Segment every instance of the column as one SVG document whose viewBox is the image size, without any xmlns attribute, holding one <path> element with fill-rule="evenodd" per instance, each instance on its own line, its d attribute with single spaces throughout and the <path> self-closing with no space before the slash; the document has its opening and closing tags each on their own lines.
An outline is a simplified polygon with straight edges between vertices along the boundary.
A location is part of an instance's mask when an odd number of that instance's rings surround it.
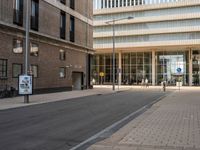
<svg viewBox="0 0 200 150">
<path fill-rule="evenodd" d="M 156 62 L 155 50 L 152 50 L 152 85 L 155 86 L 156 70 L 156 63 L 155 60 Z"/>
<path fill-rule="evenodd" d="M 190 48 L 189 53 L 189 86 L 192 86 L 193 70 L 192 57 L 192 51 Z"/>
<path fill-rule="evenodd" d="M 119 71 L 120 69 L 119 74 L 118 80 L 120 86 L 121 85 L 122 79 L 122 55 L 120 50 L 119 55 L 119 59 L 118 57 L 119 61 L 118 59 L 119 65 Z"/>
</svg>

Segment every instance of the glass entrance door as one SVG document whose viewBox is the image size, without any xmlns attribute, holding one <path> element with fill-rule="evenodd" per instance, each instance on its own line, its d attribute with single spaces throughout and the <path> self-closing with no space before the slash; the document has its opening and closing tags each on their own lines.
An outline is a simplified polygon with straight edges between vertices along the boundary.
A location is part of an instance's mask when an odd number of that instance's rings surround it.
<svg viewBox="0 0 200 150">
<path fill-rule="evenodd" d="M 193 53 L 193 58 L 192 56 L 193 64 L 193 85 L 198 86 L 200 85 L 200 50 L 194 50 Z"/>
<path fill-rule="evenodd" d="M 189 80 L 187 79 L 189 78 L 188 71 L 188 52 L 186 51 L 164 51 L 160 52 L 157 52 L 156 55 L 156 81 L 157 85 L 160 85 L 162 81 L 167 81 L 167 84 L 170 85 L 176 85 L 177 80 L 178 81 L 182 82 L 183 85 L 187 85 Z"/>
</svg>

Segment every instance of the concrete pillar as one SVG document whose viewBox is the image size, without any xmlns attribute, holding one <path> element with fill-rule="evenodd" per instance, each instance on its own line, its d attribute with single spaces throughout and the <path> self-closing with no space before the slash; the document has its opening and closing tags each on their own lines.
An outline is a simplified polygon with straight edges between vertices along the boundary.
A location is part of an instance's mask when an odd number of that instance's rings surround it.
<svg viewBox="0 0 200 150">
<path fill-rule="evenodd" d="M 156 79 L 155 81 L 156 75 L 156 61 L 155 50 L 152 50 L 152 85 L 155 86 L 156 82 L 155 83 Z"/>
<path fill-rule="evenodd" d="M 119 55 L 119 59 L 118 57 L 119 61 L 118 59 L 119 65 L 118 63 L 119 68 L 120 72 L 119 70 L 119 75 L 118 79 L 119 85 L 121 85 L 122 79 L 122 55 L 120 50 Z"/>
<path fill-rule="evenodd" d="M 190 48 L 189 53 L 189 86 L 192 86 L 192 82 L 193 74 L 192 76 L 193 71 L 192 58 L 192 51 Z"/>
</svg>

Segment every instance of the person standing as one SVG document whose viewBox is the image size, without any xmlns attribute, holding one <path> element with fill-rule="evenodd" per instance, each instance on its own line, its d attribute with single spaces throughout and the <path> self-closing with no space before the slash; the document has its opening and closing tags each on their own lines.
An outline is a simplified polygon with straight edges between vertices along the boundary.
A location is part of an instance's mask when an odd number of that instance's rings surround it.
<svg viewBox="0 0 200 150">
<path fill-rule="evenodd" d="M 146 77 L 145 82 L 146 88 L 149 87 L 148 83 L 148 79 Z"/>
</svg>

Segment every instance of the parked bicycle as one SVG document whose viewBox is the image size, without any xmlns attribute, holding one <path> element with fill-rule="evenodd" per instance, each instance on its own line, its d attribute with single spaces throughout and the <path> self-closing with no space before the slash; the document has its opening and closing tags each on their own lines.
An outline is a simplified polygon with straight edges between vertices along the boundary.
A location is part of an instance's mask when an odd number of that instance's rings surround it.
<svg viewBox="0 0 200 150">
<path fill-rule="evenodd" d="M 4 98 L 16 96 L 16 89 L 15 88 L 11 86 L 9 89 L 7 85 L 4 87 L 6 88 L 0 89 L 0 98 Z"/>
</svg>

